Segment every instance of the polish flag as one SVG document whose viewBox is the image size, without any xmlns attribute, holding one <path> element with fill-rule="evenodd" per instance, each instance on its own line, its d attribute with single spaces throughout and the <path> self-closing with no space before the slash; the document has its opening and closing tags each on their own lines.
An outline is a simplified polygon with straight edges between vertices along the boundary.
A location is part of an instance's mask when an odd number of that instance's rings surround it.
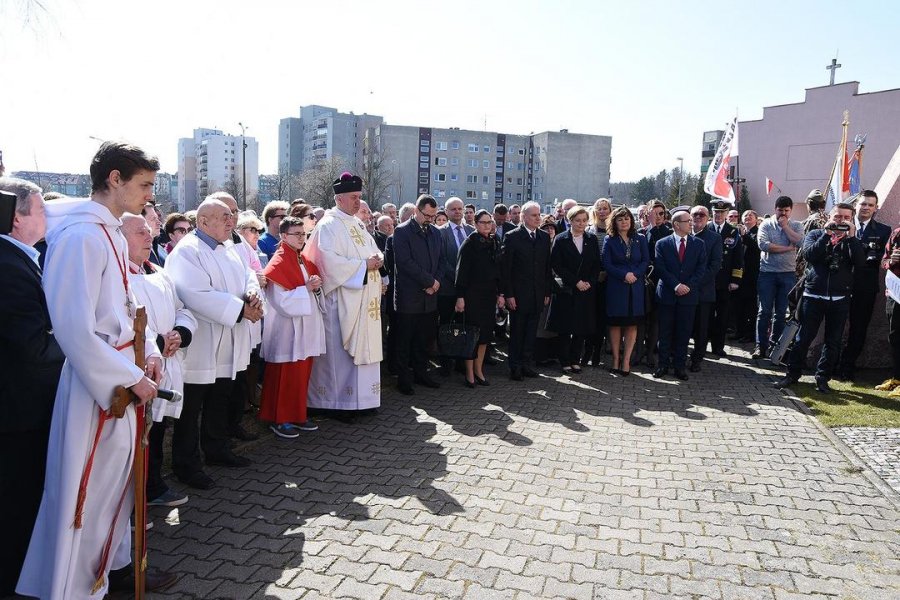
<svg viewBox="0 0 900 600">
<path fill-rule="evenodd" d="M 766 184 L 766 192 L 767 196 L 770 195 L 774 185 L 773 181 L 767 177 L 765 178 Z"/>
</svg>

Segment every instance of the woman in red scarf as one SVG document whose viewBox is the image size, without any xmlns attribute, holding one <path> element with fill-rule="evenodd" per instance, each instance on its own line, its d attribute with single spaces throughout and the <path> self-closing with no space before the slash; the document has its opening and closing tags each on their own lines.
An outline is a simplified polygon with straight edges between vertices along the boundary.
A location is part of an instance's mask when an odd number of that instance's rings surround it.
<svg viewBox="0 0 900 600">
<path fill-rule="evenodd" d="M 266 292 L 269 309 L 265 317 L 261 354 L 266 363 L 259 419 L 273 423 L 270 427 L 275 434 L 284 438 L 295 438 L 299 436 L 298 430 L 312 431 L 317 429 L 316 425 L 307 419 L 307 390 L 314 357 L 325 353 L 325 336 L 320 289 L 322 281 L 314 264 L 304 260 L 301 254 L 306 242 L 303 220 L 292 217 L 284 217 L 279 228 L 281 243 L 263 271 L 269 282 Z"/>
</svg>

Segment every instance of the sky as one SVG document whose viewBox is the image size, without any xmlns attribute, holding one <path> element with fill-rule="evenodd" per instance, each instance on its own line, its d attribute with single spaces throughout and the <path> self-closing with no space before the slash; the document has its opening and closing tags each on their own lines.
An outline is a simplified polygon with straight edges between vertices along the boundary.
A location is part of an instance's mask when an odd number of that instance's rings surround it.
<svg viewBox="0 0 900 600">
<path fill-rule="evenodd" d="M 98 0 L 39 0 L 0 0 L 0 146 L 7 169 L 86 173 L 99 139 L 128 139 L 160 157 L 163 172 L 177 172 L 177 141 L 201 126 L 239 135 L 241 121 L 260 143 L 260 174 L 277 172 L 277 132 L 279 119 L 299 115 L 299 106 L 319 103 L 346 112 L 378 114 L 391 124 L 486 130 L 514 134 L 556 130 L 612 136 L 611 181 L 632 181 L 684 163 L 685 170 L 698 173 L 703 130 L 720 129 L 737 114 L 742 120 L 762 118 L 762 107 L 804 101 L 804 89 L 828 84 L 830 59 L 838 57 L 837 82 L 860 81 L 860 93 L 900 87 L 899 11 L 892 2 L 798 1 L 792 0 L 719 3 L 690 1 L 455 1 L 451 2 L 349 1 L 312 2 L 207 0 L 138 2 Z"/>
</svg>

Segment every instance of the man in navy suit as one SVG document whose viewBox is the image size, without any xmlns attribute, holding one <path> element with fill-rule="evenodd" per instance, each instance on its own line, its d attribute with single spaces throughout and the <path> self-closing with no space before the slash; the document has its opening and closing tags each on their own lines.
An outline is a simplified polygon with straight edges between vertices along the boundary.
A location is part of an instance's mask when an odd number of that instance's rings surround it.
<svg viewBox="0 0 900 600">
<path fill-rule="evenodd" d="M 473 227 L 464 223 L 464 203 L 459 197 L 452 197 L 444 204 L 444 210 L 448 217 L 448 223 L 438 229 L 442 243 L 442 258 L 441 273 L 439 279 L 441 285 L 438 294 L 438 311 L 441 324 L 449 323 L 454 316 L 456 299 L 455 279 L 458 251 L 464 240 L 475 231 Z M 441 358 L 440 372 L 441 376 L 448 376 L 453 359 Z"/>
<path fill-rule="evenodd" d="M 691 208 L 692 228 L 695 237 L 705 242 L 707 260 L 705 273 L 699 285 L 700 298 L 695 317 L 695 322 L 693 334 L 694 348 L 691 357 L 690 372 L 699 372 L 701 368 L 701 362 L 705 356 L 709 339 L 709 332 L 710 316 L 716 303 L 716 282 L 718 274 L 722 266 L 723 254 L 723 244 L 721 236 L 714 230 L 708 227 L 709 219 L 709 210 L 704 206 L 699 205 Z"/>
<path fill-rule="evenodd" d="M 707 255 L 705 242 L 691 236 L 691 217 L 687 211 L 676 211 L 672 217 L 673 234 L 659 241 L 655 249 L 654 271 L 659 278 L 656 290 L 659 320 L 659 363 L 653 377 L 661 378 L 668 374 L 670 363 L 674 368 L 676 378 L 687 380 L 686 365 L 688 341 L 692 330 L 696 308 L 700 298 L 700 288 L 707 269 Z"/>
<path fill-rule="evenodd" d="M 428 341 L 436 330 L 437 302 L 442 264 L 442 246 L 440 233 L 432 224 L 437 212 L 437 203 L 431 195 L 423 194 L 417 200 L 414 216 L 397 227 L 393 236 L 393 260 L 394 302 L 396 313 L 396 359 L 395 363 L 398 373 L 398 390 L 405 395 L 413 395 L 412 381 L 433 389 L 441 386 L 427 374 L 427 351 Z"/>
<path fill-rule="evenodd" d="M 42 496 L 52 410 L 64 356 L 52 333 L 52 327 L 42 285 L 42 273 L 38 263 L 38 252 L 32 246 L 45 236 L 46 221 L 40 187 L 20 179 L 0 178 L 0 190 L 13 194 L 15 206 L 11 231 L 0 236 L 0 270 L 3 274 L 4 292 L 0 296 L 0 531 L 4 531 L 4 541 L 0 546 L 0 597 L 12 596 L 25 557 Z"/>
<path fill-rule="evenodd" d="M 881 291 L 881 282 L 884 276 L 880 273 L 880 262 L 891 234 L 891 227 L 875 220 L 878 204 L 877 194 L 871 190 L 864 190 L 856 201 L 856 236 L 861 241 L 866 258 L 865 267 L 854 273 L 854 284 L 850 304 L 848 339 L 841 354 L 838 379 L 851 380 L 855 378 L 856 362 L 862 351 L 873 312 L 875 300 Z"/>
</svg>

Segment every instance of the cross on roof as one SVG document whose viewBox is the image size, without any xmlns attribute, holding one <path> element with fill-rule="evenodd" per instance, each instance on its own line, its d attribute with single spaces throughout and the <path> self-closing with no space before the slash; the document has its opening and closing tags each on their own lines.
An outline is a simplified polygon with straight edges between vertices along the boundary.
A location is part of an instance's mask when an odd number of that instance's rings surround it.
<svg viewBox="0 0 900 600">
<path fill-rule="evenodd" d="M 841 64 L 837 63 L 837 58 L 833 59 L 830 66 L 826 66 L 826 70 L 830 70 L 830 81 L 829 85 L 833 86 L 835 82 L 835 75 L 836 69 L 841 68 Z"/>
</svg>

